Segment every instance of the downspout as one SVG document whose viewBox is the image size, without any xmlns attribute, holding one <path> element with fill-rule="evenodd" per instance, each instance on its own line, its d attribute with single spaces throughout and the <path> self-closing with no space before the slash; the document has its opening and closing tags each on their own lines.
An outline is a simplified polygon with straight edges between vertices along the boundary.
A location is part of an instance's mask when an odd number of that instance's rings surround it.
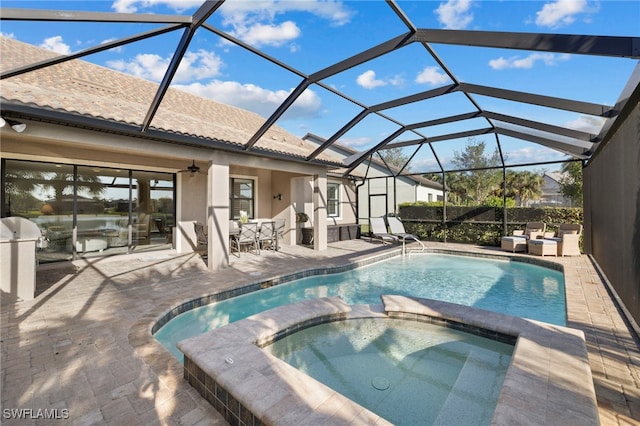
<svg viewBox="0 0 640 426">
<path fill-rule="evenodd" d="M 356 221 L 359 226 L 360 224 L 360 212 L 359 205 L 360 201 L 359 196 L 359 190 L 365 183 L 366 179 L 363 179 L 360 183 L 356 183 L 355 187 L 356 203 Z M 354 178 L 354 181 L 357 182 L 357 179 Z"/>
</svg>

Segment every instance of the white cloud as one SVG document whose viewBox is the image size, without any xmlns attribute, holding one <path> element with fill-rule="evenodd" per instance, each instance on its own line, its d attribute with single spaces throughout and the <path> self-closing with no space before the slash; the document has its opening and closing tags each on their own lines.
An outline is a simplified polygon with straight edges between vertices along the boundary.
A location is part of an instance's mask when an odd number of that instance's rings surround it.
<svg viewBox="0 0 640 426">
<path fill-rule="evenodd" d="M 184 56 L 173 79 L 174 83 L 186 82 L 214 77 L 220 74 L 220 69 L 223 65 L 222 61 L 216 54 L 201 49 L 196 52 L 187 52 Z M 106 62 L 108 66 L 120 71 L 124 72 L 149 80 L 158 82 L 162 80 L 172 58 L 164 58 L 155 54 L 140 54 L 130 61 L 119 60 Z"/>
<path fill-rule="evenodd" d="M 116 0 L 112 3 L 112 7 L 116 12 L 123 13 L 135 13 L 142 9 L 148 9 L 156 6 L 163 5 L 168 7 L 178 12 L 181 12 L 187 9 L 198 7 L 202 5 L 203 1 L 201 0 Z"/>
<path fill-rule="evenodd" d="M 289 12 L 303 12 L 312 14 L 323 19 L 331 21 L 331 25 L 340 26 L 347 24 L 351 19 L 354 13 L 340 1 L 313 0 L 315 1 L 286 1 L 266 0 L 264 1 L 226 1 L 220 9 L 221 12 L 225 18 L 225 23 L 229 25 L 237 25 L 243 22 L 270 22 L 274 20 L 277 15 L 283 14 Z"/>
<path fill-rule="evenodd" d="M 123 46 L 118 46 L 120 47 L 115 47 L 108 50 L 111 52 L 122 53 L 123 51 Z M 106 44 L 112 42 L 116 40 L 116 38 L 108 38 L 99 43 L 102 44 Z"/>
<path fill-rule="evenodd" d="M 506 164 L 527 164 L 539 162 L 552 161 L 558 160 L 558 157 L 564 155 L 558 151 L 539 145 L 523 147 L 512 151 L 507 151 L 503 152 Z"/>
<path fill-rule="evenodd" d="M 415 82 L 422 84 L 424 83 L 434 85 L 442 84 L 452 81 L 447 74 L 443 73 L 439 67 L 425 67 L 416 77 Z"/>
<path fill-rule="evenodd" d="M 373 140 L 369 137 L 358 137 L 356 138 L 342 138 L 338 140 L 339 143 L 343 145 L 348 146 L 355 149 L 364 147 L 372 143 Z"/>
<path fill-rule="evenodd" d="M 302 32 L 294 21 L 277 22 L 278 16 L 288 12 L 305 12 L 329 21 L 332 26 L 339 26 L 347 24 L 353 14 L 342 2 L 332 1 L 280 1 L 268 0 L 259 2 L 243 1 L 229 1 L 224 3 L 220 10 L 223 17 L 223 24 L 231 29 L 227 31 L 235 37 L 257 47 L 265 45 L 280 46 L 299 38 Z M 289 49 L 293 51 L 299 50 L 297 45 Z"/>
<path fill-rule="evenodd" d="M 366 89 L 373 89 L 377 87 L 390 85 L 395 86 L 402 86 L 404 83 L 404 79 L 399 75 L 394 76 L 384 80 L 376 78 L 376 73 L 372 70 L 368 70 L 360 74 L 356 79 L 356 83 L 360 86 Z"/>
<path fill-rule="evenodd" d="M 291 21 L 287 21 L 278 25 L 270 24 L 263 24 L 257 23 L 253 25 L 249 26 L 240 25 L 235 28 L 232 35 L 248 43 L 257 47 L 266 45 L 273 46 L 280 46 L 299 37 L 301 32 L 297 25 Z"/>
<path fill-rule="evenodd" d="M 439 170 L 440 167 L 438 163 L 435 159 L 419 159 L 411 161 L 412 170 L 423 171 L 428 171 Z"/>
<path fill-rule="evenodd" d="M 282 90 L 274 91 L 263 88 L 253 84 L 242 84 L 238 82 L 214 80 L 206 84 L 196 83 L 185 85 L 175 85 L 174 87 L 191 93 L 223 103 L 258 113 L 264 117 L 270 116 L 273 112 L 289 95 L 291 91 Z M 286 118 L 291 119 L 305 117 L 315 117 L 321 109 L 321 100 L 317 94 L 308 88 L 286 112 Z"/>
<path fill-rule="evenodd" d="M 439 5 L 435 12 L 438 17 L 438 21 L 447 29 L 461 29 L 465 28 L 473 21 L 474 17 L 470 10 L 473 4 L 471 0 L 448 0 L 448 1 Z"/>
<path fill-rule="evenodd" d="M 543 62 L 545 65 L 550 66 L 556 65 L 558 61 L 569 60 L 570 56 L 566 54 L 558 55 L 551 53 L 533 53 L 528 56 L 521 58 L 516 56 L 508 58 L 501 57 L 497 59 L 490 60 L 488 65 L 492 68 L 497 70 L 506 69 L 532 69 L 536 62 Z"/>
<path fill-rule="evenodd" d="M 366 89 L 372 89 L 381 86 L 387 85 L 387 82 L 382 80 L 376 79 L 376 73 L 372 70 L 368 70 L 363 73 L 357 77 L 356 81 L 358 85 Z"/>
<path fill-rule="evenodd" d="M 71 52 L 70 46 L 64 43 L 62 36 L 55 36 L 46 38 L 40 46 L 41 47 L 48 50 L 61 54 L 66 55 L 70 54 Z"/>
<path fill-rule="evenodd" d="M 540 26 L 551 27 L 557 27 L 570 24 L 574 22 L 578 14 L 587 12 L 587 0 L 555 0 L 557 1 L 545 4 L 541 10 L 536 13 L 536 24 Z"/>
<path fill-rule="evenodd" d="M 564 124 L 566 127 L 585 132 L 595 135 L 599 134 L 600 131 L 606 119 L 602 117 L 588 116 L 580 116 L 580 117 Z"/>
<path fill-rule="evenodd" d="M 341 26 L 349 23 L 354 12 L 347 7 L 340 1 L 285 1 L 268 0 L 264 1 L 226 1 L 216 13 L 222 15 L 224 25 L 232 28 L 227 32 L 241 40 L 257 47 L 266 45 L 273 46 L 281 46 L 292 40 L 300 37 L 301 31 L 294 21 L 277 22 L 277 16 L 289 12 L 305 12 L 329 21 L 334 26 Z M 147 11 L 158 6 L 168 7 L 180 13 L 186 10 L 201 6 L 203 0 L 116 0 L 112 3 L 112 7 L 116 12 L 129 13 L 137 13 L 141 11 Z M 294 52 L 299 47 L 292 47 Z"/>
<path fill-rule="evenodd" d="M 16 39 L 16 37 L 14 33 L 5 33 L 0 31 L 0 35 L 3 37 L 9 38 L 12 39 Z"/>
</svg>

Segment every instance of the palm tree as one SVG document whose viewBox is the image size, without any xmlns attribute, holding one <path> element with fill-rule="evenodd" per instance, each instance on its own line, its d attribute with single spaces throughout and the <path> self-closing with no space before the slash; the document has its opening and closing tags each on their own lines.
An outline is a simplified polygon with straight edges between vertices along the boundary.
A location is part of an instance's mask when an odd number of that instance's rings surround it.
<svg viewBox="0 0 640 426">
<path fill-rule="evenodd" d="M 69 188 L 72 192 L 73 188 L 73 181 L 74 175 L 71 173 L 67 173 L 57 172 L 52 175 L 50 179 L 47 179 L 43 185 L 44 188 L 52 188 L 54 191 L 54 211 L 61 211 L 61 204 L 64 196 L 65 189 Z M 97 175 L 84 175 L 78 174 L 78 189 L 84 188 L 93 196 L 100 196 L 104 191 L 104 185 Z"/>
<path fill-rule="evenodd" d="M 542 187 L 543 179 L 541 174 L 536 173 L 529 171 L 522 171 L 518 172 L 514 171 L 507 171 L 506 176 L 506 196 L 513 198 L 517 201 L 518 206 L 524 206 L 528 200 L 540 199 L 542 193 Z"/>
</svg>

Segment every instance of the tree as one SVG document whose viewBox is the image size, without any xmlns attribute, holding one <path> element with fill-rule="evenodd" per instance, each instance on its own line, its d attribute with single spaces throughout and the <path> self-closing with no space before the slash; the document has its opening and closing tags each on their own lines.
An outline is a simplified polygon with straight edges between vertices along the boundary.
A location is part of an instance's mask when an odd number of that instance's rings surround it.
<svg viewBox="0 0 640 426">
<path fill-rule="evenodd" d="M 54 212 L 59 213 L 63 211 L 62 204 L 64 196 L 73 194 L 74 177 L 73 173 L 56 172 L 51 174 L 42 184 L 43 188 L 48 189 L 53 189 L 54 193 L 53 208 Z M 85 190 L 90 194 L 94 196 L 98 196 L 102 194 L 105 188 L 99 177 L 95 175 L 77 174 L 77 182 L 79 190 Z"/>
<path fill-rule="evenodd" d="M 465 150 L 461 152 L 455 151 L 452 163 L 459 169 L 467 169 L 468 171 L 460 172 L 458 177 L 459 191 L 463 189 L 466 190 L 464 196 L 468 204 L 482 205 L 487 198 L 496 188 L 500 186 L 501 174 L 498 169 L 501 165 L 499 153 L 497 149 L 491 154 L 485 152 L 486 145 L 484 141 L 478 141 L 471 137 L 467 142 Z"/>
<path fill-rule="evenodd" d="M 516 199 L 518 203 L 518 206 L 524 206 L 527 200 L 539 199 L 542 194 L 542 189 L 543 179 L 541 174 L 528 171 L 522 171 L 518 172 L 514 171 L 507 171 L 506 176 L 506 186 L 507 196 Z"/>
<path fill-rule="evenodd" d="M 392 148 L 379 151 L 378 152 L 382 159 L 391 167 L 395 167 L 398 169 L 402 169 L 410 158 L 406 155 L 405 155 L 401 148 Z M 408 169 L 404 171 L 408 171 L 409 167 Z"/>
<path fill-rule="evenodd" d="M 574 161 L 572 162 L 563 163 L 562 170 L 564 177 L 560 181 L 560 190 L 564 197 L 569 198 L 575 206 L 582 206 L 583 189 L 582 168 L 581 162 Z"/>
</svg>

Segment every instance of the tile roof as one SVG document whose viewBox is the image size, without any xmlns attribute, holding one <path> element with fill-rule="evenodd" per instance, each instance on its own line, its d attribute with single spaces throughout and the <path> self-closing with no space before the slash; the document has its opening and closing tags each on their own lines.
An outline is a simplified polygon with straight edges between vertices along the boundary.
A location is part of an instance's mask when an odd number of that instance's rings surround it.
<svg viewBox="0 0 640 426">
<path fill-rule="evenodd" d="M 158 88 L 159 84 L 78 59 L 68 61 L 4 79 L 0 86 L 0 97 L 3 102 L 26 105 L 121 123 L 142 126 L 146 114 Z M 169 88 L 151 124 L 151 128 L 171 133 L 182 134 L 204 139 L 211 139 L 237 146 L 244 145 L 265 122 L 264 118 L 255 113 L 198 96 L 177 89 Z M 56 53 L 6 37 L 0 37 L 1 71 L 5 71 L 36 63 L 58 56 Z M 302 158 L 312 153 L 316 146 L 293 135 L 278 126 L 272 126 L 253 147 L 258 151 L 266 151 Z M 323 154 L 317 159 L 339 164 L 342 159 L 330 153 Z"/>
</svg>

